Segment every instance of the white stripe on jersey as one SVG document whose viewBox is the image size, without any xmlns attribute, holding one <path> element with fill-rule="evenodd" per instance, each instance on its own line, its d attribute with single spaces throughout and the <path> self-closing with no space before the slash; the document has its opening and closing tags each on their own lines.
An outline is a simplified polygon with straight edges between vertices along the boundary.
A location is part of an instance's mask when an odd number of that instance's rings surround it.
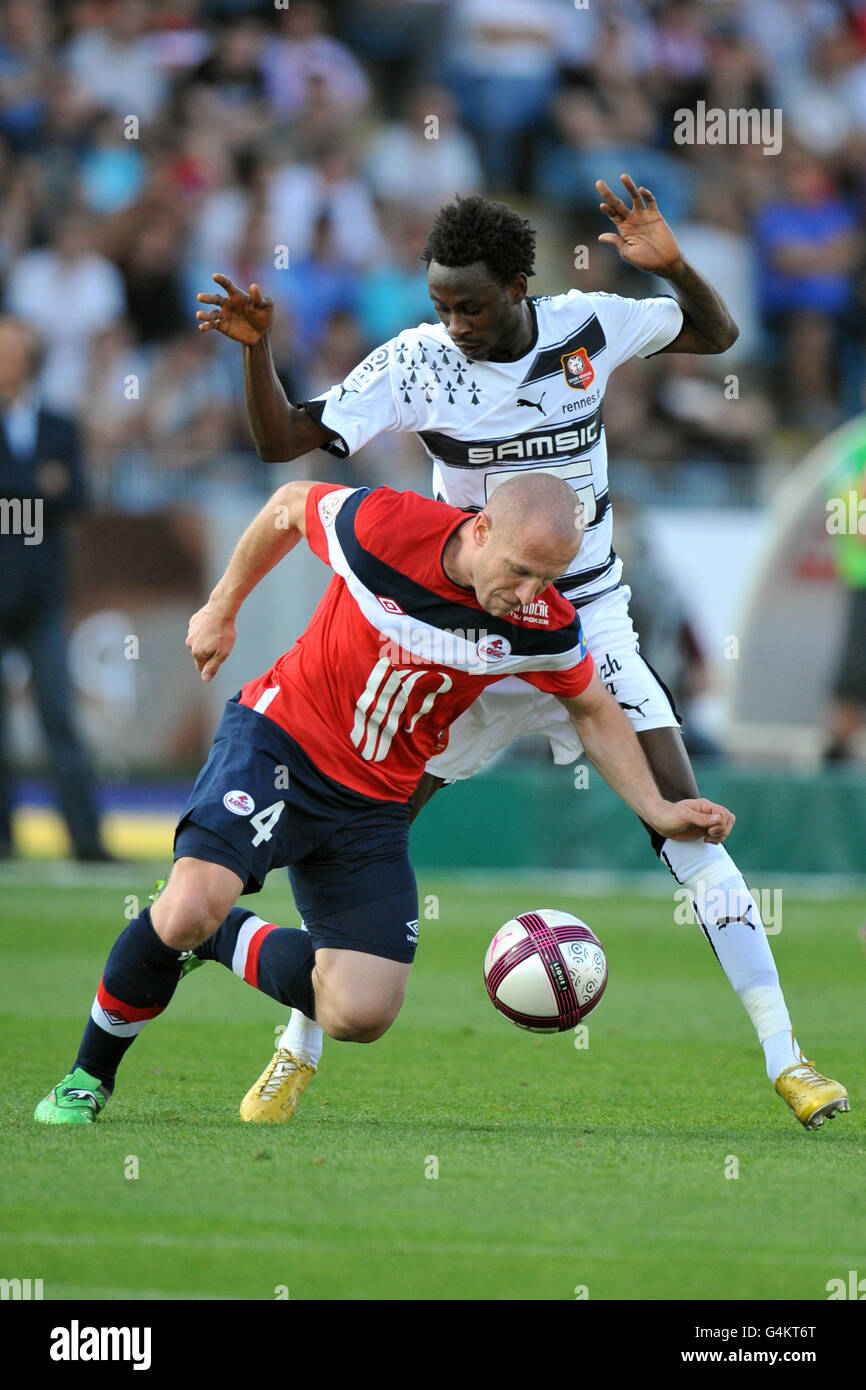
<svg viewBox="0 0 866 1390">
<path fill-rule="evenodd" d="M 442 629 L 404 613 L 398 616 L 387 611 L 375 594 L 366 587 L 351 567 L 343 550 L 333 520 L 324 526 L 328 542 L 329 562 L 334 572 L 343 578 L 362 615 L 380 634 L 383 642 L 410 654 L 412 659 L 425 666 L 446 667 L 479 675 L 494 669 L 498 674 L 517 675 L 524 672 L 570 670 L 581 662 L 585 654 L 579 644 L 559 653 L 519 655 L 511 652 L 496 655 L 491 661 L 485 657 L 487 639 L 493 635 L 483 626 L 486 614 L 478 609 L 478 629 L 464 632 Z M 332 493 L 322 499 L 325 503 Z"/>
<path fill-rule="evenodd" d="M 457 351 L 441 323 L 409 328 L 373 352 L 341 383 L 317 398 L 323 424 L 338 433 L 351 454 L 383 431 L 416 431 L 433 462 L 433 494 L 455 506 L 482 508 L 501 478 L 525 471 L 549 471 L 567 479 L 584 502 L 588 528 L 564 592 L 574 598 L 596 594 L 619 583 L 622 565 L 612 552 L 612 514 L 608 499 L 607 452 L 600 412 L 607 383 L 613 369 L 634 355 L 647 356 L 670 344 L 684 322 L 678 301 L 664 296 L 639 300 L 573 290 L 565 294 L 532 298 L 538 337 L 526 355 L 514 362 L 473 362 Z"/>
</svg>

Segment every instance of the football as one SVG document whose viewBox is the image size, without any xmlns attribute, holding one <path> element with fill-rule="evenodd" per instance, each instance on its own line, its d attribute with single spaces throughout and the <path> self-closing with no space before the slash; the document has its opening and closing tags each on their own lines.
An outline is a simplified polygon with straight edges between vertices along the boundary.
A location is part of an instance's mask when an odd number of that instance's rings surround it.
<svg viewBox="0 0 866 1390">
<path fill-rule="evenodd" d="M 554 909 L 538 909 L 515 916 L 497 931 L 485 955 L 484 976 L 488 993 L 496 1009 L 518 1026 L 536 1032 L 561 1032 L 572 1028 L 582 1021 L 600 1001 L 607 983 L 607 961 L 601 943 L 587 925 L 573 915 Z"/>
</svg>

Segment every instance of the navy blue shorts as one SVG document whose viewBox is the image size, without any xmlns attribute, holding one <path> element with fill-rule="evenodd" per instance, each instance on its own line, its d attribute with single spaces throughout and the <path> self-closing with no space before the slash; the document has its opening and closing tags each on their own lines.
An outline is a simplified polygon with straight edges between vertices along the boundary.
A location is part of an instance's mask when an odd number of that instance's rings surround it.
<svg viewBox="0 0 866 1390">
<path fill-rule="evenodd" d="M 314 946 L 355 950 L 407 963 L 414 959 L 418 928 L 418 891 L 408 855 L 409 803 L 373 799 L 343 786 L 323 774 L 294 739 L 264 715 L 238 703 L 237 696 L 228 702 L 207 760 L 198 777 L 175 832 L 174 855 L 218 863 L 234 871 L 244 881 L 243 893 L 259 892 L 270 869 L 287 867 L 295 901 Z"/>
</svg>

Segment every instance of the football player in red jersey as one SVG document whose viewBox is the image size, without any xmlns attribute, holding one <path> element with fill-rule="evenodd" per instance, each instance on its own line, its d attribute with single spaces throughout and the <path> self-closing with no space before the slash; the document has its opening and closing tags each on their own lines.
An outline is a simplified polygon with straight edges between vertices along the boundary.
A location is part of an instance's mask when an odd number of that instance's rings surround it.
<svg viewBox="0 0 866 1390">
<path fill-rule="evenodd" d="M 727 809 L 700 798 L 669 802 L 660 794 L 629 720 L 602 684 L 586 649 L 575 609 L 551 584 L 580 548 L 584 512 L 566 481 L 535 474 L 504 483 L 483 511 L 474 514 L 413 494 L 294 481 L 280 489 L 249 526 L 208 602 L 191 620 L 187 642 L 205 682 L 232 651 L 239 608 L 252 589 L 302 539 L 336 571 L 303 636 L 261 677 L 246 684 L 230 702 L 175 833 L 175 865 L 164 892 L 124 929 L 110 953 L 73 1068 L 36 1107 L 35 1120 L 48 1124 L 92 1123 L 112 1093 L 118 1063 L 144 1025 L 165 1010 L 189 960 L 216 959 L 255 987 L 304 1013 L 335 1039 L 369 1043 L 385 1033 L 402 1005 L 418 933 L 417 891 L 408 857 L 409 802 L 426 760 L 447 742 L 447 728 L 486 686 L 513 675 L 561 699 L 597 769 L 635 812 L 665 837 L 721 843 L 735 820 Z M 242 894 L 257 891 L 274 867 L 288 867 L 303 928 L 282 928 L 235 904 Z"/>
</svg>

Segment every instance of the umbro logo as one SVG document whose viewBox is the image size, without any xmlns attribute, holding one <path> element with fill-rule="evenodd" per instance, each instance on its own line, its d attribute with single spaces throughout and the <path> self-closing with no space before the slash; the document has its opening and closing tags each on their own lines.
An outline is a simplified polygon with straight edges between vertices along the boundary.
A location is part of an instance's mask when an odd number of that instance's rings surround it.
<svg viewBox="0 0 866 1390">
<path fill-rule="evenodd" d="M 413 919 L 406 922 L 407 932 L 407 941 L 411 944 L 416 945 L 418 940 L 419 919 Z"/>
<path fill-rule="evenodd" d="M 380 595 L 376 595 L 378 601 L 385 611 L 393 615 L 406 616 L 405 612 L 396 601 L 389 597 Z"/>
</svg>

